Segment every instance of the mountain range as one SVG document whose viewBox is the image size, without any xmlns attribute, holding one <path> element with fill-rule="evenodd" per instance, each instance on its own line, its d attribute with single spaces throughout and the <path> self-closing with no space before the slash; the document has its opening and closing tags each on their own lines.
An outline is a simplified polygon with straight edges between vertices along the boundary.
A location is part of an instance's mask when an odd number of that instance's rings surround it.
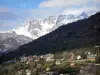
<svg viewBox="0 0 100 75">
<path fill-rule="evenodd" d="M 38 54 L 53 53 L 67 50 L 68 51 L 73 49 L 82 48 L 90 46 L 100 45 L 100 38 L 99 40 L 100 36 L 100 14 L 99 12 L 94 15 L 93 15 L 88 18 L 76 21 L 76 22 L 66 24 L 61 26 L 55 30 L 35 40 L 34 40 L 31 42 L 27 44 L 20 46 L 18 49 L 14 50 L 2 55 L 0 59 L 0 61 L 10 60 L 21 56 L 25 54 L 30 55 L 34 54 Z"/>
<path fill-rule="evenodd" d="M 30 39 L 30 38 L 23 35 L 17 35 L 15 32 L 11 31 L 13 32 L 5 33 L 0 33 L 0 52 L 4 52 L 9 51 L 16 49 L 20 46 L 24 44 L 28 43 L 32 41 L 32 39 Z"/>
<path fill-rule="evenodd" d="M 16 32 L 16 34 L 21 35 L 23 35 L 29 37 L 34 40 L 35 39 L 39 38 L 39 37 L 51 32 L 59 27 L 59 26 L 70 23 L 75 22 L 75 21 L 83 19 L 88 18 L 88 15 L 84 12 L 80 13 L 82 14 L 77 15 L 69 14 L 70 15 L 65 15 L 51 16 L 48 17 L 43 19 L 38 19 L 30 21 L 31 22 L 27 25 L 22 27 L 19 27 L 19 28 L 12 30 Z"/>
<path fill-rule="evenodd" d="M 70 23 L 78 20 L 88 18 L 88 15 L 84 12 L 80 13 L 82 14 L 76 15 L 71 15 L 73 14 L 65 15 L 59 15 L 55 17 L 56 16 L 50 16 L 46 18 L 42 19 L 38 19 L 30 21 L 30 22 L 29 24 L 22 27 L 19 27 L 19 28 L 8 31 L 1 32 L 0 35 L 0 52 L 10 51 L 15 49 L 24 44 L 29 43 L 29 42 L 49 33 L 56 29 L 60 26 L 64 24 Z"/>
</svg>

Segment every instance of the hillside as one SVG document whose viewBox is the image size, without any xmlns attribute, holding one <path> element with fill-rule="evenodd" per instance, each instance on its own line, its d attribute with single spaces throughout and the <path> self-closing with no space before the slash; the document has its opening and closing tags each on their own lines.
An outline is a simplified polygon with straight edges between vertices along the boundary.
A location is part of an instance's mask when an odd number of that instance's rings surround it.
<svg viewBox="0 0 100 75">
<path fill-rule="evenodd" d="M 13 59 L 15 57 L 22 56 L 20 55 L 27 54 L 29 55 L 34 54 L 38 54 L 53 53 L 65 50 L 69 50 L 77 48 L 82 48 L 94 45 L 99 45 L 100 43 L 100 38 L 99 40 L 100 36 L 100 13 L 96 13 L 98 14 L 93 15 L 87 19 L 76 21 L 78 22 L 74 22 L 60 27 L 54 31 L 37 39 L 38 40 L 35 40 L 27 44 L 20 47 L 16 50 L 12 52 L 10 52 L 1 56 L 1 61 L 7 60 L 9 59 Z"/>
</svg>

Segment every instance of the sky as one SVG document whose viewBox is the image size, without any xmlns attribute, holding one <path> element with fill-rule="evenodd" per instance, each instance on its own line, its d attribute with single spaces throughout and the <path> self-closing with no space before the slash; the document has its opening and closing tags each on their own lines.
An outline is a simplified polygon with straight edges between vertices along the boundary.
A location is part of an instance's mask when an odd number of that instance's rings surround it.
<svg viewBox="0 0 100 75">
<path fill-rule="evenodd" d="M 94 14 L 99 11 L 100 11 L 100 0 L 0 0 L 0 31 L 4 31 L 11 30 L 17 28 L 21 26 L 27 25 L 29 22 L 30 21 L 34 19 L 40 18 L 44 18 L 48 16 L 55 16 L 61 14 L 78 14 L 82 12 L 86 12 L 89 15 Z"/>
</svg>

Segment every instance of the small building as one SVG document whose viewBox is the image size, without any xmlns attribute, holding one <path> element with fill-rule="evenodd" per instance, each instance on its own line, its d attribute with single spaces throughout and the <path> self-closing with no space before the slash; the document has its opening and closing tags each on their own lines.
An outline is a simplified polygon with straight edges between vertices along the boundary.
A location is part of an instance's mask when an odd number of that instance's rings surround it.
<svg viewBox="0 0 100 75">
<path fill-rule="evenodd" d="M 61 75 L 57 72 L 47 72 L 46 75 Z"/>
<path fill-rule="evenodd" d="M 54 55 L 52 54 L 49 54 L 45 55 L 46 62 L 47 61 L 54 61 Z"/>
<path fill-rule="evenodd" d="M 95 48 L 98 48 L 100 46 L 96 45 Z"/>
<path fill-rule="evenodd" d="M 76 63 L 70 63 L 70 67 L 75 67 Z"/>
<path fill-rule="evenodd" d="M 58 60 L 54 63 L 57 65 L 61 64 L 60 60 Z"/>
<path fill-rule="evenodd" d="M 74 60 L 75 58 L 75 57 L 74 53 L 70 53 L 71 55 L 70 60 Z"/>
<path fill-rule="evenodd" d="M 46 70 L 46 71 L 50 71 L 50 67 L 49 66 Z"/>
<path fill-rule="evenodd" d="M 20 62 L 25 62 L 29 59 L 26 57 L 21 57 L 20 60 Z"/>
<path fill-rule="evenodd" d="M 36 68 L 37 67 L 39 69 L 43 66 L 41 64 L 37 64 Z"/>
<path fill-rule="evenodd" d="M 77 56 L 77 60 L 80 60 L 82 57 L 81 56 Z"/>
<path fill-rule="evenodd" d="M 91 55 L 87 55 L 87 60 L 94 61 L 95 61 L 95 60 L 97 56 L 96 54 L 89 54 Z"/>
<path fill-rule="evenodd" d="M 33 61 L 33 56 L 28 56 L 28 61 Z"/>
<path fill-rule="evenodd" d="M 21 75 L 22 74 L 22 70 L 17 72 L 19 73 L 17 74 L 15 75 Z"/>
<path fill-rule="evenodd" d="M 27 69 L 26 70 L 26 75 L 31 75 L 31 70 Z"/>
</svg>

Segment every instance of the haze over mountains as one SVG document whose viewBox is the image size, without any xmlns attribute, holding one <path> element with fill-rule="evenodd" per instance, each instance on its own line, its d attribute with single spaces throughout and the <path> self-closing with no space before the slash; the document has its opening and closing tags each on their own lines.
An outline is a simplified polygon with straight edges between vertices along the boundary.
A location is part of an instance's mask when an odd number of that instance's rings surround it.
<svg viewBox="0 0 100 75">
<path fill-rule="evenodd" d="M 40 54 L 51 53 L 58 52 L 66 50 L 68 50 L 66 51 L 78 48 L 82 48 L 90 46 L 100 45 L 100 38 L 99 40 L 100 36 L 100 13 L 96 13 L 98 14 L 93 15 L 87 19 L 79 20 L 75 22 L 71 23 L 61 26 L 57 29 L 51 32 L 50 33 L 43 36 L 29 43 L 19 47 L 18 49 L 7 53 L 7 54 L 2 55 L 1 60 L 2 61 L 14 59 L 16 57 L 22 56 L 24 54 L 29 54 L 27 55 L 36 54 Z"/>
</svg>

